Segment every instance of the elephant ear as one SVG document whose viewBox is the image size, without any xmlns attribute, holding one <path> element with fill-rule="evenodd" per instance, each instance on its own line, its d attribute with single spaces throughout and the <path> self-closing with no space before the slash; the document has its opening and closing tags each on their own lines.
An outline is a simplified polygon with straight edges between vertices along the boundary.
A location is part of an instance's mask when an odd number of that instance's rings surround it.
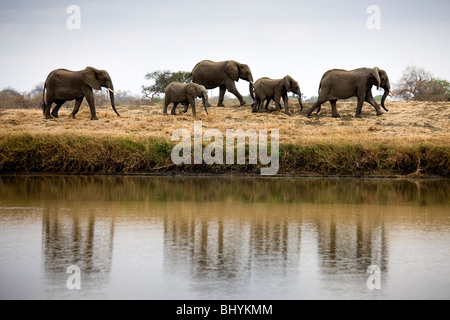
<svg viewBox="0 0 450 320">
<path fill-rule="evenodd" d="M 197 97 L 203 97 L 205 96 L 206 88 L 204 86 L 200 85 L 198 85 L 197 87 L 196 85 Z"/>
<path fill-rule="evenodd" d="M 239 74 L 240 70 L 239 69 L 239 64 L 235 61 L 231 60 L 226 64 L 225 69 L 226 73 L 235 81 L 239 81 Z"/>
<path fill-rule="evenodd" d="M 377 82 L 377 90 L 379 90 L 379 86 L 381 85 L 380 70 L 378 67 L 374 67 L 372 70 L 372 74 L 375 78 Z"/>
<path fill-rule="evenodd" d="M 283 78 L 284 80 L 284 84 L 285 86 L 288 91 L 292 91 L 293 83 L 293 78 L 288 75 Z"/>
<path fill-rule="evenodd" d="M 92 88 L 96 90 L 101 90 L 101 86 L 99 82 L 96 77 L 98 70 L 92 67 L 88 67 L 83 71 L 82 76 L 82 78 L 83 82 L 84 82 Z"/>
<path fill-rule="evenodd" d="M 190 83 L 185 85 L 185 93 L 190 96 L 195 98 L 196 96 L 197 98 L 197 88 L 195 84 L 194 83 Z"/>
</svg>

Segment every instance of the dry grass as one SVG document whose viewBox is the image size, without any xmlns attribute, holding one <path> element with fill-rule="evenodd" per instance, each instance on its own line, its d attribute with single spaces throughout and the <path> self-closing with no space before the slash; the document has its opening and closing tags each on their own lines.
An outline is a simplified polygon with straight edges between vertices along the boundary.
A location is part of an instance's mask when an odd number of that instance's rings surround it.
<svg viewBox="0 0 450 320">
<path fill-rule="evenodd" d="M 294 148 L 282 149 L 287 157 L 290 151 L 295 152 L 295 157 L 305 157 L 305 150 L 299 151 L 295 147 L 334 146 L 344 146 L 333 155 L 329 147 L 320 151 L 325 153 L 330 150 L 330 155 L 327 161 L 333 170 L 309 169 L 317 173 L 324 174 L 330 173 L 337 174 L 341 172 L 336 163 L 341 161 L 343 149 L 347 153 L 344 157 L 350 157 L 351 153 L 363 153 L 363 157 L 372 159 L 356 159 L 355 161 L 371 161 L 371 166 L 380 166 L 379 153 L 365 152 L 364 148 L 387 146 L 401 154 L 407 149 L 414 150 L 412 154 L 426 153 L 421 147 L 441 148 L 439 152 L 441 175 L 448 175 L 448 152 L 450 145 L 450 103 L 406 102 L 388 102 L 386 106 L 391 110 L 378 118 L 373 108 L 366 103 L 363 109 L 363 119 L 353 118 L 356 106 L 355 102 L 340 102 L 337 107 L 342 117 L 338 119 L 331 118 L 331 107 L 324 103 L 321 114 L 307 118 L 304 111 L 300 112 L 298 104 L 291 106 L 291 111 L 295 109 L 294 116 L 290 117 L 281 112 L 253 114 L 250 107 L 228 106 L 224 108 L 211 107 L 208 116 L 198 105 L 196 121 L 201 119 L 204 129 L 218 129 L 224 133 L 228 129 L 279 129 L 281 145 L 290 145 Z M 32 136 L 50 136 L 54 139 L 65 137 L 76 137 L 87 138 L 91 141 L 110 141 L 116 139 L 123 141 L 169 141 L 173 130 L 185 128 L 193 132 L 193 118 L 191 110 L 186 114 L 174 116 L 162 116 L 162 106 L 117 107 L 121 116 L 117 117 L 109 106 L 97 107 L 99 121 L 91 121 L 89 111 L 86 107 L 77 115 L 77 119 L 69 119 L 72 104 L 69 108 L 61 108 L 59 119 L 45 120 L 41 110 L 0 110 L 0 128 L 2 137 L 21 135 Z M 421 162 L 417 155 L 408 155 L 406 161 L 414 164 L 404 172 L 410 173 L 418 170 Z M 140 155 L 136 155 L 137 168 L 130 168 L 129 173 L 145 169 L 139 162 Z M 393 159 L 393 164 L 389 164 L 382 173 L 389 173 L 390 166 L 394 166 L 401 160 Z M 294 168 L 284 168 L 284 173 L 297 173 Z M 298 163 L 297 167 L 306 165 L 303 160 Z M 111 170 L 116 172 L 121 170 L 119 166 Z M 142 149 L 149 149 L 149 145 L 143 145 Z M 94 163 L 91 173 L 96 171 Z M 306 109 L 311 104 L 304 104 Z M 398 157 L 389 154 L 387 157 Z M 89 153 L 89 149 L 82 152 Z"/>
<path fill-rule="evenodd" d="M 286 116 L 282 111 L 269 114 L 253 114 L 250 107 L 228 106 L 224 108 L 213 107 L 209 109 L 209 115 L 205 114 L 204 110 L 197 105 L 197 120 L 201 120 L 205 129 L 210 128 L 218 129 L 225 133 L 226 129 L 280 129 L 280 143 L 307 144 L 344 142 L 353 143 L 374 143 L 404 145 L 422 143 L 444 146 L 450 146 L 450 103 L 406 102 L 391 102 L 386 105 L 391 110 L 378 118 L 370 105 L 365 104 L 362 115 L 363 119 L 354 119 L 355 102 L 348 102 L 338 104 L 338 109 L 342 117 L 338 119 L 331 118 L 330 104 L 324 104 L 319 115 L 313 114 L 311 118 L 305 117 L 305 111 L 300 112 L 298 104 L 293 106 L 295 113 L 292 117 Z M 191 110 L 186 114 L 174 116 L 162 116 L 162 106 L 117 107 L 121 116 L 117 117 L 109 106 L 97 108 L 100 121 L 91 121 L 88 108 L 83 109 L 75 119 L 68 118 L 71 109 L 63 108 L 60 112 L 60 119 L 45 120 L 41 110 L 0 110 L 0 126 L 2 134 L 15 133 L 91 136 L 99 137 L 110 136 L 128 137 L 132 139 L 160 138 L 170 140 L 171 133 L 177 129 L 186 128 L 193 131 L 193 118 Z M 305 109 L 311 104 L 306 104 Z"/>
</svg>

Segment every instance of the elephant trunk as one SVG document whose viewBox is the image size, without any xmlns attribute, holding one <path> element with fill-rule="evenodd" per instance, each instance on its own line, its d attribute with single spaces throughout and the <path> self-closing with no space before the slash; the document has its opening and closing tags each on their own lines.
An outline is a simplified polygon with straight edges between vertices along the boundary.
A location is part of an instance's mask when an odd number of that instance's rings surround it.
<svg viewBox="0 0 450 320">
<path fill-rule="evenodd" d="M 109 91 L 110 96 L 110 100 L 112 108 L 117 115 L 118 116 L 120 116 L 116 109 L 115 104 L 115 100 L 114 95 L 117 94 L 114 90 L 114 87 L 111 80 L 109 79 L 107 79 L 104 87 L 106 87 L 110 92 Z"/>
<path fill-rule="evenodd" d="M 111 87 L 108 87 L 108 88 L 110 92 L 110 100 L 112 108 L 117 115 L 118 116 L 120 116 L 116 109 L 115 104 L 114 91 L 114 89 L 111 83 Z"/>
<path fill-rule="evenodd" d="M 384 92 L 384 93 L 381 100 L 381 105 L 383 109 L 387 112 L 389 112 L 389 111 L 385 106 L 385 101 L 387 98 L 391 93 L 390 88 L 390 86 L 389 81 L 384 88 L 383 86 Z"/>
<path fill-rule="evenodd" d="M 298 96 L 298 100 L 301 108 L 301 110 L 303 110 L 303 106 L 301 96 L 301 92 Z"/>
<path fill-rule="evenodd" d="M 202 95 L 202 100 L 203 104 L 206 114 L 208 114 L 207 108 L 211 105 L 208 102 L 208 96 L 206 92 Z"/>
<path fill-rule="evenodd" d="M 249 80 L 249 89 L 250 95 L 253 101 L 255 101 L 254 88 L 253 78 L 252 75 L 250 75 Z"/>
</svg>

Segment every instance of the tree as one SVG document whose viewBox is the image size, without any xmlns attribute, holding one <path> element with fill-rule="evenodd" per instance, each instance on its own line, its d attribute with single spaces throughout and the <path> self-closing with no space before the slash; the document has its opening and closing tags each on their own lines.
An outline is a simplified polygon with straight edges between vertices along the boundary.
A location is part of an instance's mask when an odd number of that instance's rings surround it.
<svg viewBox="0 0 450 320">
<path fill-rule="evenodd" d="M 398 83 L 397 83 L 395 92 L 397 96 L 405 100 L 424 101 L 443 101 L 448 100 L 449 96 L 448 83 L 446 80 L 438 80 L 433 78 L 431 73 L 421 68 L 413 66 L 408 66 L 404 71 L 402 77 Z"/>
<path fill-rule="evenodd" d="M 44 95 L 43 94 L 44 84 L 44 82 L 40 82 L 39 84 L 35 85 L 31 91 L 29 93 L 31 97 L 40 96 Z"/>
<path fill-rule="evenodd" d="M 426 82 L 422 82 L 418 87 L 418 92 L 414 99 L 414 100 L 421 101 L 447 101 L 447 97 L 446 92 L 443 86 L 438 80 L 434 79 L 431 80 Z"/>
<path fill-rule="evenodd" d="M 0 93 L 0 100 L 4 101 L 5 100 L 9 99 L 13 97 L 19 96 L 21 95 L 18 91 L 13 88 L 9 86 L 9 87 L 3 89 Z"/>
<path fill-rule="evenodd" d="M 132 92 L 126 90 L 121 92 L 121 95 L 119 95 L 115 96 L 115 101 L 117 105 L 130 105 L 139 106 L 139 105 L 148 103 L 148 101 L 145 101 L 142 97 L 142 96 L 132 94 Z"/>
<path fill-rule="evenodd" d="M 439 84 L 441 85 L 445 92 L 446 100 L 449 101 L 450 101 L 450 82 L 446 80 L 433 80 L 435 81 Z"/>
<path fill-rule="evenodd" d="M 21 93 L 14 89 L 15 88 L 8 87 L 0 91 L 0 109 L 25 108 L 42 108 L 43 102 L 43 97 L 42 93 L 43 87 L 43 83 L 39 83 L 30 91 Z"/>
<path fill-rule="evenodd" d="M 18 108 L 22 108 L 24 105 L 24 99 L 23 95 L 18 92 L 18 91 L 11 87 L 8 87 L 0 91 L 0 109 Z"/>
<path fill-rule="evenodd" d="M 168 84 L 175 81 L 179 82 L 186 83 L 190 81 L 190 72 L 183 71 L 173 72 L 166 70 L 163 71 L 159 70 L 145 74 L 145 80 L 153 80 L 155 84 L 148 86 L 142 86 L 142 93 L 149 99 L 150 99 L 152 104 L 155 102 L 155 97 L 164 92 Z"/>
</svg>

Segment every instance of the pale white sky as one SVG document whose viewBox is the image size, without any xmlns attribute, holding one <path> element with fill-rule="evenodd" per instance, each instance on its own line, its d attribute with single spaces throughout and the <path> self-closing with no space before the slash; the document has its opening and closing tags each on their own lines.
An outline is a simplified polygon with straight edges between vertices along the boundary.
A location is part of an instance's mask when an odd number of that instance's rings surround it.
<svg viewBox="0 0 450 320">
<path fill-rule="evenodd" d="M 387 71 L 392 83 L 398 81 L 404 68 L 409 65 L 422 66 L 436 77 L 450 80 L 449 48 L 450 2 L 446 0 L 412 1 L 342 0 L 338 1 L 326 0 L 310 1 L 288 0 L 269 1 L 263 0 L 239 0 L 217 1 L 213 0 L 115 1 L 81 1 L 75 0 L 11 1 L 0 0 L 0 89 L 10 86 L 20 91 L 29 91 L 37 84 L 44 81 L 50 71 L 59 68 L 78 70 L 91 66 L 109 71 L 117 90 L 127 90 L 135 94 L 141 94 L 141 85 L 150 83 L 143 78 L 147 72 L 161 69 L 191 71 L 196 63 L 204 59 L 219 61 L 232 59 L 249 65 L 256 80 L 261 77 L 281 78 L 288 74 L 299 82 L 303 93 L 309 97 L 316 95 L 321 77 L 327 70 L 334 68 L 352 69 L 377 66 Z M 67 29 L 67 8 L 72 4 L 80 6 L 80 30 Z M 378 5 L 381 11 L 380 30 L 370 30 L 366 25 L 371 14 L 366 11 L 370 5 Z M 242 95 L 248 95 L 248 83 L 241 80 L 237 86 Z"/>
</svg>

